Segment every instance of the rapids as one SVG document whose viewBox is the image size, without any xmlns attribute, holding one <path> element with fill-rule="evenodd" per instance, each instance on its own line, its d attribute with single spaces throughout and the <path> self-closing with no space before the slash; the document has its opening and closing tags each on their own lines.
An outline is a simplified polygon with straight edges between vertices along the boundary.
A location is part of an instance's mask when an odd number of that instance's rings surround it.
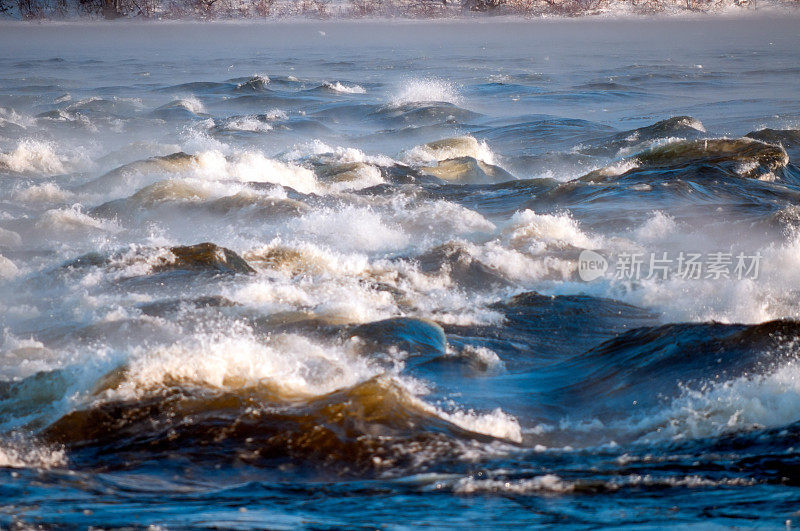
<svg viewBox="0 0 800 531">
<path fill-rule="evenodd" d="M 751 17 L 692 20 L 374 21 L 235 23 L 94 23 L 0 24 L 0 527 L 322 528 L 562 525 L 660 527 L 666 520 L 687 526 L 790 526 L 800 501 L 800 207 L 800 40 L 796 20 Z"/>
</svg>

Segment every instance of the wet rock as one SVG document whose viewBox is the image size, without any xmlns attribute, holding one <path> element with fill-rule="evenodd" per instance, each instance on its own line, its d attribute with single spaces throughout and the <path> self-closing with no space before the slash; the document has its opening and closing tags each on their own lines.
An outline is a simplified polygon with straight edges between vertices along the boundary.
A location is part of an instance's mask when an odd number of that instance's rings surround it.
<svg viewBox="0 0 800 531">
<path fill-rule="evenodd" d="M 203 271 L 225 273 L 238 273 L 251 274 L 256 272 L 246 261 L 233 251 L 208 242 L 194 245 L 173 247 L 169 249 L 175 257 L 174 261 L 164 261 L 153 267 L 155 273 L 178 270 L 189 271 Z"/>
<path fill-rule="evenodd" d="M 108 264 L 109 258 L 97 252 L 90 252 L 68 261 L 64 263 L 62 267 L 66 269 L 81 269 L 87 267 L 99 267 Z"/>
<path fill-rule="evenodd" d="M 133 175 L 140 174 L 162 172 L 177 173 L 188 169 L 199 162 L 197 157 L 183 152 L 177 152 L 169 155 L 153 157 L 129 163 L 114 169 L 96 179 L 77 187 L 76 191 L 100 191 L 105 192 L 109 189 L 122 185 L 128 185 L 135 181 Z"/>
<path fill-rule="evenodd" d="M 427 319 L 399 317 L 359 325 L 350 329 L 347 335 L 352 338 L 357 336 L 363 342 L 364 350 L 370 351 L 381 350 L 386 350 L 392 347 L 405 351 L 414 356 L 437 356 L 445 354 L 447 345 L 446 337 L 443 329 L 436 323 Z M 422 360 L 416 359 L 417 364 Z"/>
<path fill-rule="evenodd" d="M 447 273 L 453 281 L 465 287 L 476 289 L 490 289 L 512 284 L 497 270 L 484 264 L 473 257 L 469 253 L 462 245 L 455 243 L 449 243 L 437 247 L 417 257 L 420 270 L 424 272 L 438 274 Z"/>
<path fill-rule="evenodd" d="M 237 305 L 237 303 L 225 297 L 218 295 L 200 297 L 193 299 L 175 299 L 163 300 L 138 306 L 142 313 L 152 316 L 163 316 L 167 314 L 176 312 L 183 306 L 198 309 L 232 307 Z"/>
<path fill-rule="evenodd" d="M 497 166 L 485 163 L 472 157 L 459 157 L 441 161 L 435 166 L 429 166 L 421 168 L 422 171 L 428 174 L 447 181 L 462 184 L 486 184 L 510 181 L 515 180 L 514 176 Z"/>
<path fill-rule="evenodd" d="M 800 130 L 795 130 L 791 129 L 787 130 L 779 130 L 767 128 L 760 130 L 747 133 L 746 137 L 762 141 L 767 143 L 780 145 L 786 148 L 793 146 L 800 146 Z"/>
<path fill-rule="evenodd" d="M 761 130 L 747 133 L 746 137 L 755 139 L 769 144 L 778 145 L 785 149 L 794 163 L 797 164 L 800 159 L 800 130 L 793 129 L 783 130 L 779 130 L 766 128 Z"/>
<path fill-rule="evenodd" d="M 241 192 L 234 195 L 222 197 L 209 202 L 204 206 L 209 212 L 219 215 L 227 215 L 238 211 L 249 210 L 259 218 L 269 218 L 273 217 L 280 218 L 286 216 L 298 216 L 309 211 L 311 207 L 297 200 L 264 197 L 254 193 Z"/>
<path fill-rule="evenodd" d="M 786 151 L 781 147 L 749 138 L 738 139 L 715 139 L 680 141 L 649 149 L 629 159 L 635 166 L 635 171 L 673 169 L 699 169 L 703 167 L 716 167 L 731 176 L 756 179 L 767 177 L 774 172 L 782 169 L 790 162 Z M 621 175 L 612 168 L 603 168 L 589 173 L 579 180 L 586 182 L 612 181 Z"/>
</svg>

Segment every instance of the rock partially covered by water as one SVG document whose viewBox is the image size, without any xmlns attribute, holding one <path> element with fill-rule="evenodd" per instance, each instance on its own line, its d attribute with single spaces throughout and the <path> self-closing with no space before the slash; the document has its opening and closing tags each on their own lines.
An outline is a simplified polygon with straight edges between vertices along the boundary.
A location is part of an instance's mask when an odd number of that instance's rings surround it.
<svg viewBox="0 0 800 531">
<path fill-rule="evenodd" d="M 774 172 L 785 168 L 789 161 L 788 153 L 781 147 L 745 137 L 737 139 L 712 139 L 680 141 L 652 148 L 642 152 L 627 161 L 636 173 L 645 170 L 681 170 L 688 169 L 699 171 L 704 168 L 713 167 L 733 177 L 771 180 L 775 178 Z M 627 173 L 620 173 L 615 166 L 594 170 L 579 180 L 593 182 L 609 181 Z"/>
<path fill-rule="evenodd" d="M 485 163 L 472 157 L 459 157 L 440 161 L 437 166 L 423 167 L 422 169 L 425 173 L 447 181 L 463 184 L 486 184 L 511 181 L 515 180 L 514 176 L 497 166 Z"/>
<path fill-rule="evenodd" d="M 132 162 L 116 168 L 99 177 L 76 188 L 79 191 L 106 192 L 110 189 L 122 185 L 129 184 L 136 181 L 133 177 L 138 174 L 153 173 L 178 173 L 198 165 L 198 157 L 184 152 L 177 152 L 164 156 L 158 156 Z"/>
<path fill-rule="evenodd" d="M 747 133 L 746 137 L 762 141 L 767 143 L 780 145 L 784 147 L 784 148 L 792 146 L 800 146 L 800 130 L 789 129 L 787 130 L 779 130 L 768 128 Z"/>
<path fill-rule="evenodd" d="M 684 136 L 706 131 L 704 127 L 700 121 L 690 116 L 676 116 L 663 120 L 659 121 L 653 124 L 632 130 L 625 133 L 627 136 L 634 135 L 640 140 L 644 140 L 660 138 L 664 138 L 672 136 Z"/>
<path fill-rule="evenodd" d="M 170 313 L 175 313 L 184 308 L 191 308 L 199 310 L 211 308 L 223 308 L 236 306 L 237 303 L 225 297 L 218 295 L 210 295 L 189 299 L 174 299 L 160 300 L 155 302 L 139 305 L 138 308 L 146 315 L 162 317 Z"/>
<path fill-rule="evenodd" d="M 743 177 L 756 178 L 766 172 L 772 172 L 785 166 L 788 162 L 788 156 L 785 150 L 779 147 L 747 138 L 739 139 L 714 139 L 676 142 L 655 148 L 641 153 L 637 157 L 641 165 L 649 168 L 676 167 L 691 164 L 715 164 L 738 163 L 739 173 Z"/>
<path fill-rule="evenodd" d="M 762 141 L 767 143 L 781 146 L 786 150 L 795 165 L 800 158 L 800 130 L 795 129 L 779 130 L 766 128 L 758 131 L 749 132 L 746 137 Z"/>
<path fill-rule="evenodd" d="M 238 273 L 251 274 L 256 272 L 246 261 L 233 251 L 209 242 L 188 246 L 180 246 L 169 248 L 175 259 L 172 261 L 165 261 L 153 267 L 153 272 L 160 272 L 177 270 L 188 271 L 203 271 L 225 273 Z"/>
<path fill-rule="evenodd" d="M 419 268 L 423 272 L 431 274 L 447 274 L 453 282 L 461 286 L 476 289 L 487 289 L 505 286 L 512 284 L 498 270 L 485 264 L 474 258 L 462 244 L 451 242 L 432 249 L 416 258 Z"/>
<path fill-rule="evenodd" d="M 445 355 L 447 343 L 444 331 L 439 325 L 428 319 L 399 317 L 358 325 L 350 330 L 349 337 L 357 337 L 364 341 L 368 350 L 385 349 L 394 346 L 411 354 L 419 356 L 432 355 Z"/>
</svg>

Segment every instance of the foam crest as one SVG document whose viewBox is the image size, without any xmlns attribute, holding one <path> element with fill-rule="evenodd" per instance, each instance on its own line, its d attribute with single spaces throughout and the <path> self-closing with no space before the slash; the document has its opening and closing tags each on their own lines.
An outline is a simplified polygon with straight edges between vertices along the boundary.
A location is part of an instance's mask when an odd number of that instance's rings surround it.
<svg viewBox="0 0 800 531">
<path fill-rule="evenodd" d="M 73 207 L 67 208 L 52 209 L 45 212 L 35 223 L 35 227 L 40 230 L 50 231 L 57 234 L 65 234 L 98 231 L 113 233 L 121 231 L 121 227 L 114 221 L 97 219 L 83 212 L 81 205 L 74 205 Z"/>
<path fill-rule="evenodd" d="M 205 114 L 206 110 L 203 104 L 197 97 L 192 96 L 188 96 L 178 100 L 169 105 L 178 108 L 182 108 L 196 115 Z"/>
<path fill-rule="evenodd" d="M 526 209 L 515 213 L 503 231 L 513 247 L 532 254 L 538 254 L 552 248 L 561 249 L 572 247 L 582 249 L 597 248 L 601 246 L 602 240 L 598 237 L 592 237 L 583 232 L 580 228 L 578 222 L 567 213 L 553 214 L 538 214 L 531 210 Z"/>
<path fill-rule="evenodd" d="M 297 231 L 322 243 L 326 243 L 343 250 L 352 251 L 373 252 L 403 249 L 411 243 L 409 236 L 400 225 L 384 218 L 379 212 L 369 208 L 348 205 L 342 208 L 334 208 L 326 207 L 312 211 L 294 222 Z"/>
<path fill-rule="evenodd" d="M 432 78 L 423 78 L 421 79 L 411 79 L 404 81 L 402 85 L 392 98 L 391 103 L 395 105 L 400 105 L 414 103 L 437 102 L 444 102 L 456 105 L 460 103 L 462 98 L 457 89 L 456 85 L 451 82 L 444 80 Z"/>
<path fill-rule="evenodd" d="M 645 279 L 621 289 L 621 284 L 612 282 L 599 288 L 608 296 L 619 298 L 637 306 L 655 308 L 662 312 L 665 318 L 674 321 L 710 321 L 748 323 L 757 323 L 780 318 L 800 318 L 795 300 L 792 293 L 800 279 L 800 273 L 797 266 L 800 262 L 800 235 L 793 235 L 782 244 L 769 244 L 761 248 L 736 250 L 732 254 L 729 278 L 718 278 L 684 279 L 674 275 L 666 280 Z M 751 257 L 759 254 L 757 277 L 737 278 L 734 270 L 739 252 Z"/>
<path fill-rule="evenodd" d="M 417 234 L 424 239 L 433 237 L 447 239 L 455 235 L 467 235 L 477 233 L 493 233 L 496 229 L 495 225 L 478 212 L 449 201 L 442 200 L 428 201 L 419 203 L 397 199 L 392 201 L 394 212 L 393 216 L 406 231 Z"/>
<path fill-rule="evenodd" d="M 199 153 L 197 157 L 200 173 L 213 178 L 232 178 L 245 182 L 269 182 L 292 188 L 302 193 L 314 193 L 319 191 L 319 185 L 313 172 L 306 168 L 291 163 L 287 163 L 266 157 L 263 153 L 252 151 L 236 153 L 226 158 L 220 151 L 213 150 Z"/>
<path fill-rule="evenodd" d="M 64 164 L 57 154 L 52 144 L 34 139 L 25 139 L 18 142 L 17 146 L 9 152 L 0 153 L 0 169 L 17 173 L 36 173 L 48 175 L 61 174 L 67 171 Z"/>
<path fill-rule="evenodd" d="M 48 469 L 65 466 L 67 463 L 66 455 L 63 449 L 51 448 L 36 445 L 30 442 L 23 441 L 15 438 L 10 440 L 0 440 L 0 468 L 25 468 Z"/>
<path fill-rule="evenodd" d="M 313 140 L 296 146 L 285 154 L 285 159 L 291 161 L 297 161 L 309 157 L 318 159 L 324 162 L 329 161 L 333 161 L 341 163 L 365 163 L 380 166 L 389 166 L 396 163 L 393 159 L 384 155 L 369 155 L 357 148 L 341 146 L 331 146 L 318 139 Z"/>
<path fill-rule="evenodd" d="M 64 190 L 54 183 L 48 182 L 17 190 L 13 194 L 14 199 L 28 203 L 58 203 L 67 201 L 74 195 L 71 191 Z"/>
<path fill-rule="evenodd" d="M 11 124 L 21 128 L 26 129 L 35 126 L 36 122 L 35 118 L 22 114 L 11 108 L 0 107 L 0 127 L 6 124 Z"/>
<path fill-rule="evenodd" d="M 242 116 L 229 119 L 225 121 L 224 126 L 226 130 L 263 133 L 273 130 L 273 126 L 265 121 L 260 120 L 255 116 Z"/>
<path fill-rule="evenodd" d="M 517 419 L 498 408 L 491 412 L 480 414 L 472 410 L 466 411 L 457 410 L 452 412 L 437 411 L 438 416 L 447 420 L 452 423 L 469 431 L 489 435 L 496 438 L 505 439 L 518 443 L 522 442 L 522 430 Z"/>
<path fill-rule="evenodd" d="M 378 374 L 376 369 L 369 366 L 366 361 L 351 355 L 341 348 L 317 343 L 300 335 L 277 335 L 266 341 L 256 339 L 245 325 L 235 325 L 225 333 L 194 334 L 176 343 L 151 349 L 137 348 L 132 354 L 126 369 L 124 382 L 117 388 L 107 392 L 107 398 L 136 398 L 145 393 L 175 384 L 190 385 L 230 390 L 267 385 L 285 397 L 314 397 L 352 386 Z"/>
<path fill-rule="evenodd" d="M 674 218 L 668 214 L 660 211 L 655 211 L 645 223 L 635 231 L 636 241 L 654 241 L 661 240 L 675 233 L 677 229 L 677 224 Z"/>
<path fill-rule="evenodd" d="M 574 482 L 568 482 L 553 474 L 547 474 L 528 479 L 516 480 L 486 479 L 477 479 L 473 477 L 462 478 L 455 483 L 453 487 L 454 492 L 461 494 L 492 493 L 524 494 L 537 493 L 546 493 L 561 494 L 573 492 L 575 488 Z"/>
<path fill-rule="evenodd" d="M 666 410 L 643 421 L 636 427 L 647 432 L 641 439 L 645 441 L 669 439 L 689 439 L 710 437 L 757 428 L 774 428 L 797 422 L 800 418 L 797 411 L 800 404 L 800 363 L 792 361 L 765 375 L 743 376 L 726 382 L 708 383 L 698 389 L 685 388 L 681 396 L 674 400 Z"/>
<path fill-rule="evenodd" d="M 367 92 L 364 88 L 357 84 L 349 85 L 341 84 L 343 83 L 336 81 L 338 82 L 327 82 L 323 84 L 324 87 L 335 92 L 346 94 L 364 94 Z"/>
<path fill-rule="evenodd" d="M 17 266 L 10 260 L 4 256 L 0 255 L 0 279 L 10 279 L 15 277 L 19 274 L 19 270 Z"/>
<path fill-rule="evenodd" d="M 443 161 L 449 159 L 464 157 L 470 157 L 487 164 L 495 165 L 495 158 L 494 154 L 485 141 L 479 141 L 470 135 L 431 142 L 411 149 L 406 155 L 406 161 L 415 164 L 425 164 Z"/>
<path fill-rule="evenodd" d="M 20 235 L 16 232 L 2 228 L 0 228 L 0 246 L 16 247 L 22 244 L 22 239 Z"/>
<path fill-rule="evenodd" d="M 523 247 L 519 249 L 510 248 L 502 241 L 491 241 L 481 245 L 470 244 L 468 248 L 471 254 L 482 262 L 502 273 L 505 277 L 523 282 L 535 282 L 547 279 L 560 280 L 567 280 L 578 269 L 575 260 L 562 258 L 543 253 L 538 254 L 542 247 L 537 245 L 527 248 Z M 535 251 L 535 254 L 531 254 L 531 250 Z"/>
</svg>

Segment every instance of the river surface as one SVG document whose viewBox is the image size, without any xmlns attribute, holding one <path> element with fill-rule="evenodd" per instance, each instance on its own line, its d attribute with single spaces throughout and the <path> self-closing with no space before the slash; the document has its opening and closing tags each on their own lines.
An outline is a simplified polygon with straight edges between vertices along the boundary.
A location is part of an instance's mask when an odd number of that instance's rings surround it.
<svg viewBox="0 0 800 531">
<path fill-rule="evenodd" d="M 800 37 L 796 18 L 703 18 L 691 20 L 505 20 L 230 23 L 3 23 L 0 33 L 0 527 L 275 528 L 598 526 L 792 526 L 800 517 Z"/>
</svg>

